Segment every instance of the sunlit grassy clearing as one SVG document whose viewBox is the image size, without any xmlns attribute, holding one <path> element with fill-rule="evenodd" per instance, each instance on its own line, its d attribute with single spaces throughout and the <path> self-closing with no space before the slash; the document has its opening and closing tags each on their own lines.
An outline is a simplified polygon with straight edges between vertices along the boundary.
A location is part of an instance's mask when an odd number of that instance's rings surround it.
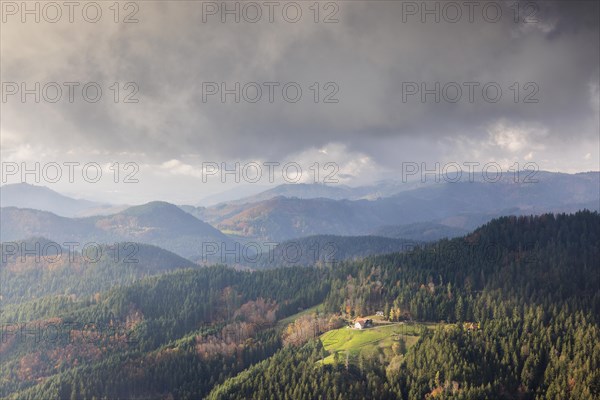
<svg viewBox="0 0 600 400">
<path fill-rule="evenodd" d="M 362 351 L 365 354 L 373 354 L 382 353 L 387 356 L 391 355 L 391 347 L 393 343 L 401 338 L 405 341 L 407 349 L 415 344 L 418 340 L 421 327 L 433 328 L 431 324 L 426 325 L 410 323 L 402 324 L 378 325 L 374 327 L 361 330 L 345 327 L 324 333 L 320 338 L 329 355 L 324 360 L 324 364 L 332 363 L 334 358 L 334 353 L 339 353 L 339 359 L 343 362 L 346 356 L 346 352 L 349 352 L 351 358 L 355 360 Z"/>
</svg>

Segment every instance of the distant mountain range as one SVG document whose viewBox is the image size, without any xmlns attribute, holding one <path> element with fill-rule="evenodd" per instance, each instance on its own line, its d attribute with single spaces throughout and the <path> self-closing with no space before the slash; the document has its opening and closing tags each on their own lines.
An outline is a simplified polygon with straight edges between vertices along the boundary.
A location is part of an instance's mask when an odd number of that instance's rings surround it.
<svg viewBox="0 0 600 400">
<path fill-rule="evenodd" d="M 214 206 L 221 206 L 226 203 L 228 205 L 241 205 L 249 203 L 255 203 L 268 200 L 279 197 L 306 199 L 326 198 L 334 200 L 371 200 L 383 197 L 388 197 L 404 191 L 411 190 L 430 184 L 431 183 L 413 182 L 381 181 L 372 185 L 353 187 L 341 184 L 322 184 L 318 183 L 310 184 L 303 183 L 293 184 L 284 184 L 265 190 L 253 195 L 233 200 L 224 201 Z"/>
<path fill-rule="evenodd" d="M 27 208 L 50 212 L 59 216 L 68 217 L 83 217 L 97 215 L 108 215 L 120 212 L 130 206 L 124 205 L 116 205 L 103 203 L 81 199 L 77 199 L 63 195 L 47 187 L 23 183 L 16 184 L 8 184 L 0 186 L 0 207 L 12 207 Z"/>
<path fill-rule="evenodd" d="M 245 203 L 239 201 L 220 204 L 206 208 L 183 207 L 187 212 L 211 224 L 226 233 L 265 240 L 285 240 L 319 234 L 350 235 L 379 234 L 378 228 L 391 225 L 419 227 L 418 223 L 429 222 L 463 230 L 469 230 L 498 216 L 512 214 L 538 214 L 546 212 L 568 212 L 586 208 L 597 211 L 600 207 L 600 172 L 573 174 L 539 172 L 532 183 L 514 182 L 512 175 L 494 183 L 484 181 L 430 184 L 372 200 L 337 199 L 352 190 L 343 187 L 336 189 L 321 185 L 298 186 L 297 190 L 286 187 L 265 192 L 247 200 L 253 200 Z M 413 232 L 412 238 L 424 239 L 431 227 L 421 226 L 422 232 Z M 299 191 L 308 198 L 281 196 L 279 192 L 287 192 L 291 190 Z M 336 198 L 313 198 L 309 195 L 325 191 Z M 432 236 L 432 240 L 440 238 L 440 234 Z M 449 232 L 451 236 L 460 232 Z"/>
<path fill-rule="evenodd" d="M 460 236 L 494 218 L 504 215 L 525 215 L 549 212 L 573 212 L 581 209 L 600 210 L 600 172 L 572 174 L 538 172 L 533 183 L 513 182 L 513 173 L 496 182 L 486 182 L 479 178 L 475 182 L 439 183 L 414 182 L 404 185 L 390 181 L 357 188 L 317 184 L 282 185 L 243 199 L 204 207 L 155 202 L 133 207 L 103 205 L 89 201 L 72 199 L 40 186 L 24 185 L 6 185 L 2 187 L 1 235 L 3 242 L 41 236 L 60 242 L 66 241 L 110 243 L 125 241 L 146 243 L 162 247 L 179 255 L 194 260 L 228 262 L 222 251 L 250 241 L 258 241 L 279 243 L 314 235 L 360 236 L 369 235 L 417 241 L 431 241 L 446 237 Z M 66 218 L 64 214 L 86 215 L 113 210 L 114 214 Z M 370 248 L 386 248 L 386 242 L 374 247 L 372 240 Z M 205 258 L 210 245 L 211 260 Z M 49 212 L 49 208 L 62 213 Z"/>
<path fill-rule="evenodd" d="M 73 217 L 87 209 L 100 207 L 101 203 L 80 199 L 76 199 L 62 195 L 46 187 L 33 185 L 25 183 L 19 183 L 17 184 L 9 184 L 0 186 L 0 205 L 3 207 L 13 207 L 28 208 L 46 211 L 65 217 Z"/>
<path fill-rule="evenodd" d="M 195 205 L 198 207 L 206 207 L 225 202 L 236 201 L 239 199 L 256 195 L 269 189 L 269 187 L 265 185 L 251 184 L 246 184 L 238 187 L 237 186 L 221 192 L 204 197 Z"/>
<path fill-rule="evenodd" d="M 98 216 L 82 218 L 66 218 L 44 211 L 6 207 L 1 209 L 2 224 L 0 226 L 1 237 L 4 242 L 42 236 L 60 243 L 71 241 L 82 243 L 90 242 L 107 243 L 126 241 L 146 243 L 156 245 L 187 258 L 201 255 L 204 246 L 208 243 L 229 243 L 233 241 L 218 230 L 186 213 L 176 206 L 166 202 L 152 202 L 144 205 L 131 207 L 119 213 L 107 216 Z"/>
</svg>

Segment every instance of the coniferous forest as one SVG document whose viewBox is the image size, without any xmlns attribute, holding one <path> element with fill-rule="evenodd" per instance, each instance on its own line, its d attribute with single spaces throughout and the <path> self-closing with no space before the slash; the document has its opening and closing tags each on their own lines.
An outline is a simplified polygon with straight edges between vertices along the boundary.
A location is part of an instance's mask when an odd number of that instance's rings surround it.
<svg viewBox="0 0 600 400">
<path fill-rule="evenodd" d="M 102 263 L 92 267 L 77 263 L 36 274 L 44 288 L 40 295 L 26 292 L 34 269 L 10 270 L 9 291 L 20 303 L 5 299 L 1 345 L 0 394 L 8 399 L 144 399 L 148 398 L 199 399 L 416 399 L 431 398 L 466 399 L 599 399 L 600 393 L 600 214 L 583 210 L 574 214 L 549 214 L 533 217 L 502 217 L 489 222 L 464 237 L 422 245 L 410 251 L 310 267 L 302 266 L 250 271 L 236 270 L 223 265 L 177 269 L 136 276 L 123 268 L 124 283 L 105 290 L 68 277 L 76 271 L 86 277 L 86 268 L 102 268 L 90 276 L 100 279 L 104 270 L 118 280 L 118 272 Z M 376 315 L 376 326 L 360 331 L 347 327 L 355 318 Z M 362 342 L 355 346 L 329 338 L 360 333 Z"/>
</svg>

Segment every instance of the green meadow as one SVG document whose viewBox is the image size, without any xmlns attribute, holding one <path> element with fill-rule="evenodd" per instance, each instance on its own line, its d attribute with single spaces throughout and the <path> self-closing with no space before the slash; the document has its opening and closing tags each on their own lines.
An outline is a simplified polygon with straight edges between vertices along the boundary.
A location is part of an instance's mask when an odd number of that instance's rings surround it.
<svg viewBox="0 0 600 400">
<path fill-rule="evenodd" d="M 377 324 L 373 327 L 360 330 L 347 327 L 329 331 L 319 337 L 329 355 L 322 361 L 327 364 L 333 362 L 335 353 L 339 353 L 339 358 L 343 363 L 348 352 L 352 360 L 356 360 L 359 354 L 367 355 L 371 356 L 381 354 L 387 357 L 392 356 L 392 343 L 404 340 L 407 349 L 417 342 L 423 329 L 429 329 L 433 328 L 434 324 L 402 323 L 396 323 L 394 324 Z"/>
</svg>

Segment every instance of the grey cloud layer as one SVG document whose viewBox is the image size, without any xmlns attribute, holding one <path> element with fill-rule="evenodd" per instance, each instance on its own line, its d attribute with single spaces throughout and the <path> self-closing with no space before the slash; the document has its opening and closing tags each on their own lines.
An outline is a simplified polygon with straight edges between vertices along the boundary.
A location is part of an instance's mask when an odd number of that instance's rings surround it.
<svg viewBox="0 0 600 400">
<path fill-rule="evenodd" d="M 298 24 L 289 24 L 278 18 L 276 23 L 220 23 L 216 17 L 203 24 L 201 2 L 140 2 L 139 23 L 127 25 L 104 22 L 97 24 L 4 24 L 2 35 L 3 81 L 99 81 L 107 88 L 113 81 L 138 83 L 140 104 L 85 103 L 25 104 L 11 101 L 3 105 L 3 133 L 28 143 L 52 148 L 142 153 L 156 163 L 190 154 L 217 159 L 281 157 L 333 143 L 344 143 L 350 151 L 361 151 L 384 165 L 393 165 L 399 153 L 422 139 L 433 144 L 429 151 L 444 154 L 444 143 L 472 143 L 474 147 L 490 145 L 488 157 L 503 150 L 501 137 L 494 143 L 493 126 L 513 127 L 518 135 L 533 129 L 521 151 L 536 150 L 559 154 L 562 147 L 593 141 L 597 132 L 598 105 L 591 99 L 597 95 L 599 67 L 598 2 L 540 2 L 540 22 L 533 24 L 514 24 L 509 3 L 503 4 L 503 16 L 498 23 L 488 23 L 476 12 L 473 24 L 464 17 L 457 23 L 421 23 L 416 16 L 403 23 L 401 2 L 340 2 L 339 24 L 312 23 L 312 15 L 306 13 Z M 298 82 L 304 91 L 302 100 L 293 105 L 277 97 L 275 102 L 220 104 L 216 95 L 202 103 L 202 81 L 226 82 Z M 464 100 L 454 103 L 429 101 L 423 105 L 415 95 L 405 104 L 402 100 L 402 83 L 473 82 L 497 82 L 503 89 L 502 101 L 494 104 L 482 100 L 480 88 L 474 104 Z M 308 87 L 316 81 L 322 84 L 331 81 L 339 85 L 338 104 L 314 104 Z M 534 82 L 539 86 L 538 104 L 513 103 L 510 84 Z"/>
</svg>

